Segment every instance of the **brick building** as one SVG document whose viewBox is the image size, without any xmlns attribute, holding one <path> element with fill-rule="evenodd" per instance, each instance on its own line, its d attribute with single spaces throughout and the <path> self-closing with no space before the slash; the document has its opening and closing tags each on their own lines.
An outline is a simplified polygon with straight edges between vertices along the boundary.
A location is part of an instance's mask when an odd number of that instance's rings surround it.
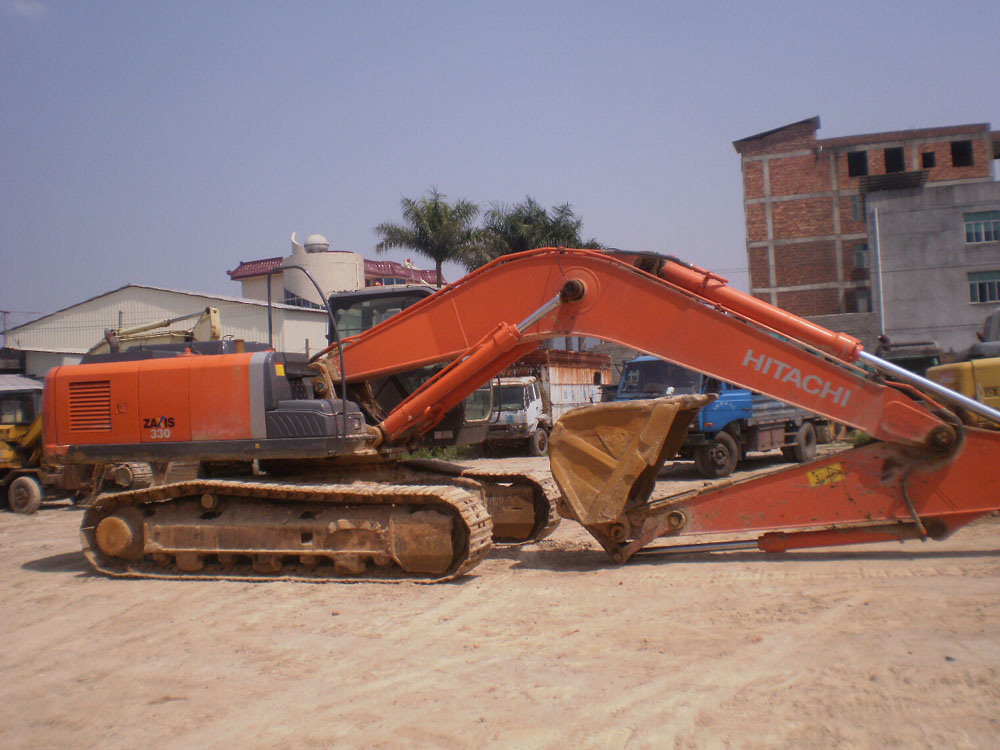
<svg viewBox="0 0 1000 750">
<path fill-rule="evenodd" d="M 819 117 L 813 117 L 733 142 L 741 158 L 751 294 L 796 314 L 812 317 L 861 313 L 852 322 L 840 318 L 833 326 L 870 340 L 882 321 L 873 321 L 872 234 L 866 198 L 873 193 L 993 181 L 993 160 L 1000 157 L 1000 133 L 991 132 L 988 123 L 818 139 Z"/>
</svg>

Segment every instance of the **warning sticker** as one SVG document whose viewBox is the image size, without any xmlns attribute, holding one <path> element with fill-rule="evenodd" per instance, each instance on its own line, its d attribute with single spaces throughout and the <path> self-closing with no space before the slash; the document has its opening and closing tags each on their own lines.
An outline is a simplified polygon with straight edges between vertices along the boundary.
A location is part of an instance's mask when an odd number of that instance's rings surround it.
<svg viewBox="0 0 1000 750">
<path fill-rule="evenodd" d="M 831 485 L 846 479 L 846 475 L 841 464 L 837 463 L 831 465 L 807 472 L 810 486 L 815 487 L 825 485 Z"/>
</svg>

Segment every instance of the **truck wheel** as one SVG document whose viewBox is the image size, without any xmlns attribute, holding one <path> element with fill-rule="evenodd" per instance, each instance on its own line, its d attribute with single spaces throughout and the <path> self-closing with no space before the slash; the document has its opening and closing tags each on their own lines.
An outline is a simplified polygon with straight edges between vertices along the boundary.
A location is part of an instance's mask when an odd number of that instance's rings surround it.
<svg viewBox="0 0 1000 750">
<path fill-rule="evenodd" d="M 547 432 L 544 428 L 538 427 L 529 437 L 528 442 L 531 455 L 537 457 L 546 456 L 548 447 L 548 436 Z"/>
<path fill-rule="evenodd" d="M 817 451 L 817 437 L 815 428 L 811 422 L 804 422 L 796 433 L 795 440 L 795 444 L 789 449 L 783 449 L 783 453 L 788 459 L 800 463 L 808 462 L 815 458 Z"/>
<path fill-rule="evenodd" d="M 8 488 L 8 503 L 13 512 L 25 514 L 33 514 L 41 507 L 42 489 L 38 481 L 33 476 L 22 476 L 15 479 Z"/>
<path fill-rule="evenodd" d="M 709 444 L 696 447 L 694 455 L 696 467 L 701 475 L 706 478 L 722 478 L 732 473 L 738 463 L 740 451 L 733 437 L 725 432 L 719 432 Z"/>
</svg>

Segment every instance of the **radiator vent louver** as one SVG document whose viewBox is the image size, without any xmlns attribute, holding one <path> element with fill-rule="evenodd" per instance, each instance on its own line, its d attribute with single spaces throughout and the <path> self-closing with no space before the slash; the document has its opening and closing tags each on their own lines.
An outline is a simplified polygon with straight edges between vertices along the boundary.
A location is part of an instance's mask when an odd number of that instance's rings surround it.
<svg viewBox="0 0 1000 750">
<path fill-rule="evenodd" d="M 110 381 L 99 381 L 75 382 L 69 384 L 69 421 L 70 429 L 74 431 L 111 431 L 112 427 L 111 414 L 111 388 Z"/>
</svg>

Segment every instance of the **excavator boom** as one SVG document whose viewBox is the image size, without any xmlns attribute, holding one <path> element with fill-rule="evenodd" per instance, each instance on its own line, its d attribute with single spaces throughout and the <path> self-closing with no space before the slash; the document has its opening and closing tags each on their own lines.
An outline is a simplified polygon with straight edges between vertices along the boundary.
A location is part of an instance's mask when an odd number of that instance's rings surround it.
<svg viewBox="0 0 1000 750">
<path fill-rule="evenodd" d="M 437 362 L 454 361 L 460 364 L 442 374 L 432 396 L 427 393 L 386 420 L 391 434 L 397 434 L 400 423 L 412 424 L 428 409 L 460 400 L 504 366 L 547 339 L 565 336 L 587 336 L 617 342 L 801 407 L 860 429 L 876 439 L 915 444 L 951 444 L 954 430 L 908 395 L 871 380 L 862 369 L 822 352 L 856 357 L 861 347 L 856 340 L 827 330 L 725 286 L 729 302 L 741 301 L 744 312 L 759 308 L 768 311 L 767 326 L 698 293 L 698 283 L 689 281 L 693 291 L 606 253 L 585 250 L 543 249 L 501 258 L 398 314 L 381 325 L 344 342 L 343 353 L 348 381 L 360 381 Z M 562 302 L 522 330 L 515 323 L 528 320 L 541 303 L 556 299 Z M 811 334 L 812 342 L 803 343 L 792 335 Z"/>
</svg>

